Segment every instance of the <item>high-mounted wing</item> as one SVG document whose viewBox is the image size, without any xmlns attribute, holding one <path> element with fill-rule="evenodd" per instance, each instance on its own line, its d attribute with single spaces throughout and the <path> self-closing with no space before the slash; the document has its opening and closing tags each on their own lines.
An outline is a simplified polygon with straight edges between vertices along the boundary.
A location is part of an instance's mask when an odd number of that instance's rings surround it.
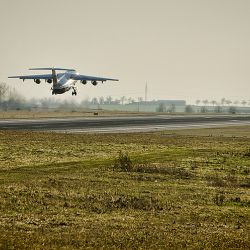
<svg viewBox="0 0 250 250">
<path fill-rule="evenodd" d="M 73 80 L 88 81 L 103 81 L 101 82 L 106 81 L 118 81 L 118 79 L 105 78 L 99 77 L 90 76 L 84 75 L 74 75 L 71 77 Z"/>
<path fill-rule="evenodd" d="M 51 79 L 53 78 L 52 74 L 43 74 L 39 75 L 34 75 L 18 76 L 11 76 L 7 78 L 17 78 L 25 80 L 28 79 L 35 79 L 33 80 L 40 79 L 44 79 L 46 80 Z"/>
</svg>

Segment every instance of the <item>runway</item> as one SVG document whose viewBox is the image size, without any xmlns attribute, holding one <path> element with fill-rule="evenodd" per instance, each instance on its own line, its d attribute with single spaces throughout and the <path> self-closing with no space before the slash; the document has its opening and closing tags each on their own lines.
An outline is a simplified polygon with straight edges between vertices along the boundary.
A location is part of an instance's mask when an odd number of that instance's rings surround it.
<svg viewBox="0 0 250 250">
<path fill-rule="evenodd" d="M 0 130 L 20 130 L 43 131 L 52 131 L 70 133 L 109 133 L 132 132 L 141 132 L 162 130 L 183 129 L 197 128 L 220 127 L 246 125 L 250 125 L 250 115 L 215 115 L 217 116 L 201 115 L 190 116 L 188 115 L 179 116 L 163 115 L 158 115 L 156 116 L 140 116 L 118 117 L 105 117 L 83 118 L 60 118 L 38 119 L 16 119 L 0 120 Z"/>
</svg>

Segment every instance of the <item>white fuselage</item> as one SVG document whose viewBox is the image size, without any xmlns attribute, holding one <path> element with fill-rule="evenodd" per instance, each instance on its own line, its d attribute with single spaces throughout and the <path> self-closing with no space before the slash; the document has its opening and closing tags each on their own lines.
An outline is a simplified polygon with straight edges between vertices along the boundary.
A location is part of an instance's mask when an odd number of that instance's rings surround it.
<svg viewBox="0 0 250 250">
<path fill-rule="evenodd" d="M 78 73 L 74 72 L 64 72 L 66 73 L 61 73 L 57 74 L 57 83 L 55 84 L 53 84 L 52 91 L 53 94 L 62 94 L 70 90 L 71 89 L 76 89 L 75 85 L 77 81 L 70 78 L 73 73 L 74 75 Z"/>
</svg>

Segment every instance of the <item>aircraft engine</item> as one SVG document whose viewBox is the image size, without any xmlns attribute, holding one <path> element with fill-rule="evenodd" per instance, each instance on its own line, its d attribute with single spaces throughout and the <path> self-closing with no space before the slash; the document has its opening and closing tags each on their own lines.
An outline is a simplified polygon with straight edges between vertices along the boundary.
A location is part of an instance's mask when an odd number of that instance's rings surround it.
<svg viewBox="0 0 250 250">
<path fill-rule="evenodd" d="M 52 83 L 52 79 L 47 79 L 47 83 L 51 84 Z"/>
<path fill-rule="evenodd" d="M 40 84 L 42 82 L 40 81 L 42 80 L 38 79 L 33 80 L 36 82 L 34 83 Z"/>
<path fill-rule="evenodd" d="M 87 81 L 86 80 L 82 80 L 81 83 L 85 85 L 86 83 L 87 85 Z"/>
<path fill-rule="evenodd" d="M 98 84 L 97 81 L 92 81 L 92 84 L 95 86 Z"/>
</svg>

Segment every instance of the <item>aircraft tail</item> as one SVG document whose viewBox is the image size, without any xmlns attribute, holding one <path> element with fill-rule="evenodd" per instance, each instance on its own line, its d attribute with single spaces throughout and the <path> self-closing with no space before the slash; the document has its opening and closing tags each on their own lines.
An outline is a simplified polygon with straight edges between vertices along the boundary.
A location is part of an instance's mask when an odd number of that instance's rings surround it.
<svg viewBox="0 0 250 250">
<path fill-rule="evenodd" d="M 56 84 L 57 86 L 57 76 L 56 72 L 54 68 L 52 68 L 52 76 L 53 84 L 53 88 Z"/>
<path fill-rule="evenodd" d="M 51 68 L 31 68 L 28 70 L 52 70 L 52 74 L 53 86 L 54 87 L 56 86 L 58 82 L 57 77 L 56 70 L 63 71 L 75 71 L 74 69 L 58 68 L 53 67 Z"/>
</svg>

